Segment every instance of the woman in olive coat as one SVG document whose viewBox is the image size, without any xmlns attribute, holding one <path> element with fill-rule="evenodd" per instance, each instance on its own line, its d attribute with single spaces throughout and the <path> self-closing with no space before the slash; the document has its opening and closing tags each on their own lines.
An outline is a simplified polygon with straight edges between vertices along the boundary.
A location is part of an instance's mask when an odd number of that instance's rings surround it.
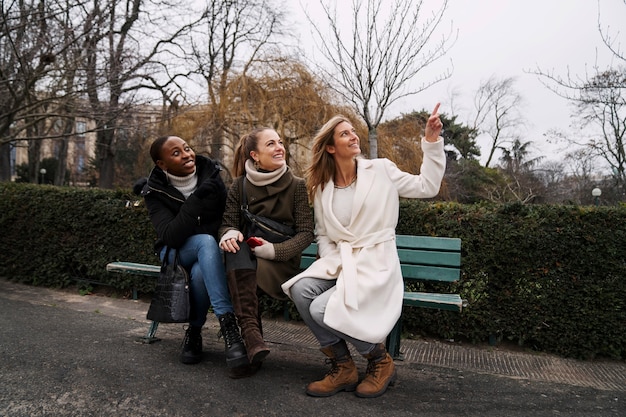
<svg viewBox="0 0 626 417">
<path fill-rule="evenodd" d="M 269 352 L 262 335 L 262 328 L 259 314 L 257 288 L 277 299 L 287 299 L 280 285 L 299 272 L 301 252 L 314 240 L 314 225 L 312 211 L 308 203 L 305 180 L 293 175 L 285 160 L 285 148 L 277 132 L 269 128 L 259 128 L 242 137 L 236 151 L 233 170 L 236 177 L 228 193 L 226 206 L 220 230 L 220 247 L 224 250 L 229 289 L 251 366 L 249 374 L 254 373 Z M 252 236 L 242 213 L 242 194 L 245 190 L 248 209 L 253 214 L 263 216 L 293 228 L 294 234 L 285 241 L 271 242 L 258 236 Z M 245 241 L 251 237 L 257 238 L 260 245 L 252 247 Z"/>
</svg>

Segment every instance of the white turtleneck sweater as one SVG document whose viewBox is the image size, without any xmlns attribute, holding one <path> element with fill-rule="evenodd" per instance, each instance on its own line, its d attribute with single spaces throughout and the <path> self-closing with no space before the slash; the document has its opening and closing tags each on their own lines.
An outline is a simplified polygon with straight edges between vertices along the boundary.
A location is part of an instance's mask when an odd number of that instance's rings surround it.
<svg viewBox="0 0 626 417">
<path fill-rule="evenodd" d="M 194 169 L 194 172 L 188 176 L 182 177 L 173 175 L 166 172 L 167 177 L 171 184 L 182 193 L 186 200 L 193 192 L 197 187 L 198 178 L 197 177 L 197 173 Z"/>
</svg>

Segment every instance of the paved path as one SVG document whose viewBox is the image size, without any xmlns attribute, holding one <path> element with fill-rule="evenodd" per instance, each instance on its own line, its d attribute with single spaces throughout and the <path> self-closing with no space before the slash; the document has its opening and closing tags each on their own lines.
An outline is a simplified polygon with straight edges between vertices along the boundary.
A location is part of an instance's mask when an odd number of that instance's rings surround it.
<svg viewBox="0 0 626 417">
<path fill-rule="evenodd" d="M 322 376 L 326 369 L 322 356 L 307 329 L 299 323 L 269 320 L 264 321 L 266 337 L 273 349 L 262 370 L 253 378 L 234 380 L 227 378 L 222 342 L 216 340 L 217 322 L 212 316 L 204 330 L 205 347 L 204 362 L 194 366 L 181 365 L 177 359 L 183 332 L 181 325 L 162 324 L 157 334 L 163 341 L 149 345 L 136 342 L 147 330 L 145 315 L 147 303 L 97 296 L 82 296 L 68 292 L 22 285 L 0 280 L 0 416 L 353 416 L 488 416 L 626 416 L 626 362 L 581 362 L 551 356 L 480 348 L 436 341 L 403 341 L 405 361 L 396 361 L 400 381 L 379 399 L 360 399 L 349 393 L 342 393 L 330 398 L 310 398 L 303 393 L 306 383 Z M 366 363 L 359 357 L 357 362 L 362 374 Z"/>
</svg>

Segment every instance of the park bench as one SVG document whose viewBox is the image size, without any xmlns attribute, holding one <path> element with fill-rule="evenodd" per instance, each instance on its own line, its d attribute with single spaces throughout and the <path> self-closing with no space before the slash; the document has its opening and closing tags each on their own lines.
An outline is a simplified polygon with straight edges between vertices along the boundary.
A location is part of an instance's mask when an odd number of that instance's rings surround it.
<svg viewBox="0 0 626 417">
<path fill-rule="evenodd" d="M 397 235 L 396 241 L 403 277 L 406 283 L 413 281 L 455 282 L 460 278 L 461 251 L 461 240 L 457 238 Z M 403 306 L 430 308 L 460 312 L 465 303 L 458 294 L 405 291 L 403 301 Z M 147 276 L 157 279 L 161 266 L 126 262 L 112 262 L 106 265 L 106 270 L 110 272 L 124 273 Z M 387 348 L 391 356 L 395 359 L 401 359 L 400 344 L 402 327 L 400 318 L 386 340 Z M 303 251 L 300 266 L 303 270 L 311 265 L 317 257 L 317 245 L 313 243 Z M 141 339 L 145 343 L 151 343 L 160 339 L 155 337 L 159 322 L 151 322 L 147 334 Z"/>
</svg>

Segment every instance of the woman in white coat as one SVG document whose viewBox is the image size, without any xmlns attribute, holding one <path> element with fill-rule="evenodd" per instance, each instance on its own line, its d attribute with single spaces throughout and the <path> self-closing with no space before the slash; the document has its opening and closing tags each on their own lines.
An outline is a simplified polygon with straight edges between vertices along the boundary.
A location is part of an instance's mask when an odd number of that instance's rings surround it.
<svg viewBox="0 0 626 417">
<path fill-rule="evenodd" d="M 310 383 L 305 390 L 308 395 L 321 397 L 333 395 L 340 391 L 355 391 L 358 397 L 376 397 L 381 395 L 395 382 L 396 374 L 394 364 L 383 343 L 401 314 L 404 287 L 395 242 L 395 232 L 399 211 L 399 197 L 412 198 L 430 198 L 438 194 L 446 163 L 437 104 L 426 124 L 424 137 L 421 144 L 424 156 L 420 174 L 414 175 L 402 171 L 388 159 L 368 160 L 360 157 L 360 140 L 349 120 L 342 116 L 335 116 L 322 127 L 314 139 L 312 163 L 306 175 L 309 198 L 313 199 L 319 257 L 309 268 L 282 285 L 283 290 L 294 302 L 301 316 L 320 343 L 321 350 L 330 360 L 332 368 L 322 380 Z M 346 341 L 350 342 L 368 361 L 365 379 L 359 383 L 357 367 L 351 357 Z"/>
</svg>

